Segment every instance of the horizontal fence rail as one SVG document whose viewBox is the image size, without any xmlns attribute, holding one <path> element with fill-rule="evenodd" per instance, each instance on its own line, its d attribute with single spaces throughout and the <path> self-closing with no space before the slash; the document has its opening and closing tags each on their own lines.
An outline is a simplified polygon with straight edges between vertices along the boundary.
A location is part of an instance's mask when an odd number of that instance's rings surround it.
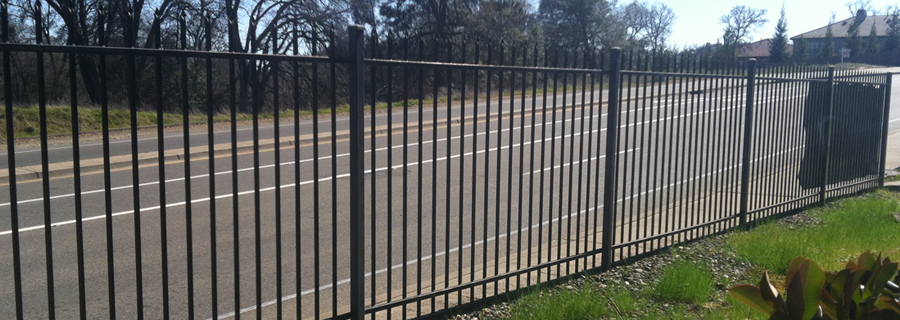
<svg viewBox="0 0 900 320">
<path fill-rule="evenodd" d="M 265 40 L 268 47 L 285 48 L 289 54 L 214 52 L 211 22 L 199 38 L 189 38 L 186 15 L 179 16 L 177 34 L 151 48 L 134 48 L 135 40 L 125 32 L 122 47 L 106 46 L 105 22 L 97 30 L 100 46 L 48 45 L 41 16 L 34 17 L 34 44 L 10 41 L 7 6 L 3 6 L 2 52 L 4 171 L 0 188 L 0 284 L 0 314 L 24 318 L 199 318 L 402 319 L 441 315 L 528 287 L 610 267 L 682 242 L 735 229 L 883 184 L 892 75 L 872 71 L 699 58 L 691 55 L 612 50 L 594 51 L 469 42 L 464 39 L 402 39 L 365 33 L 362 27 L 303 38 L 294 26 Z"/>
</svg>

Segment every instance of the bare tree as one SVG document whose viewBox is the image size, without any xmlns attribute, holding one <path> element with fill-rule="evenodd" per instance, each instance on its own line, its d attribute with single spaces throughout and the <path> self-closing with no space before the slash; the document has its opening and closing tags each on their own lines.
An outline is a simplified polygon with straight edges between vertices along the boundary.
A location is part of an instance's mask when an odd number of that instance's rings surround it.
<svg viewBox="0 0 900 320">
<path fill-rule="evenodd" d="M 676 18 L 673 9 L 662 3 L 657 3 L 651 6 L 651 17 L 649 20 L 649 25 L 645 37 L 646 38 L 651 50 L 658 52 L 664 49 L 667 41 L 672 32 L 672 27 Z"/>
<path fill-rule="evenodd" d="M 727 36 L 724 40 L 725 44 L 734 44 L 746 42 L 750 39 L 750 35 L 769 21 L 765 17 L 767 10 L 763 9 L 756 9 L 741 5 L 732 8 L 729 13 L 723 15 L 720 19 L 720 23 L 725 25 L 724 31 Z"/>
<path fill-rule="evenodd" d="M 860 10 L 864 10 L 870 14 L 877 14 L 878 11 L 876 9 L 872 4 L 872 0 L 858 0 L 854 2 L 849 2 L 845 4 L 851 17 L 856 15 Z"/>
<path fill-rule="evenodd" d="M 225 17 L 227 21 L 228 37 L 228 49 L 233 52 L 282 54 L 290 50 L 290 42 L 286 39 L 293 34 L 293 28 L 299 28 L 297 35 L 320 47 L 323 42 L 319 34 L 328 34 L 326 30 L 334 31 L 335 25 L 346 11 L 346 2 L 322 2 L 314 0 L 285 1 L 279 0 L 259 0 L 255 2 L 244 2 L 240 0 L 225 0 Z M 248 112 L 251 95 L 255 96 L 254 103 L 259 103 L 266 84 L 273 73 L 269 64 L 261 62 L 241 61 L 239 65 L 240 69 L 240 105 L 243 112 Z M 239 14 L 242 10 L 246 15 Z M 247 25 L 242 30 L 242 25 Z"/>
<path fill-rule="evenodd" d="M 737 49 L 738 45 L 746 42 L 751 39 L 751 34 L 763 26 L 768 20 L 764 18 L 767 12 L 765 9 L 756 9 L 741 5 L 732 8 L 729 12 L 720 18 L 720 23 L 726 26 L 724 28 L 723 45 L 722 50 L 733 58 L 736 57 Z"/>
<path fill-rule="evenodd" d="M 45 23 L 61 22 L 60 30 L 65 30 L 65 36 L 58 35 L 59 38 L 64 38 L 66 44 L 84 46 L 99 45 L 101 39 L 97 37 L 98 23 L 98 15 L 102 8 L 105 15 L 103 23 L 107 31 L 106 45 L 113 46 L 133 46 L 154 47 L 154 40 L 160 32 L 160 25 L 177 2 L 176 0 L 159 0 L 152 9 L 154 14 L 146 14 L 145 10 L 148 6 L 144 0 L 114 0 L 102 2 L 98 0 L 44 0 L 55 14 L 51 16 L 46 12 Z M 94 60 L 89 55 L 78 55 L 79 70 L 87 93 L 92 102 L 98 102 L 97 80 L 99 71 Z M 52 29 L 47 27 L 44 39 L 53 39 L 50 33 Z M 14 2 L 25 4 L 31 2 L 26 0 L 19 0 Z M 122 35 L 118 38 L 108 36 L 112 34 Z M 21 5 L 23 9 L 31 7 L 29 5 Z M 144 39 L 138 39 L 139 35 L 144 35 Z M 146 32 L 138 32 L 146 27 Z M 131 38 L 125 37 L 126 32 Z"/>
<path fill-rule="evenodd" d="M 663 49 L 671 33 L 671 29 L 675 19 L 674 11 L 665 4 L 659 3 L 650 4 L 642 2 L 635 1 L 623 7 L 619 12 L 620 20 L 627 28 L 627 40 L 640 46 L 655 51 Z"/>
<path fill-rule="evenodd" d="M 650 23 L 651 15 L 650 9 L 646 3 L 636 1 L 624 6 L 617 12 L 620 17 L 620 21 L 627 27 L 627 41 L 635 43 L 641 43 L 648 28 Z"/>
</svg>

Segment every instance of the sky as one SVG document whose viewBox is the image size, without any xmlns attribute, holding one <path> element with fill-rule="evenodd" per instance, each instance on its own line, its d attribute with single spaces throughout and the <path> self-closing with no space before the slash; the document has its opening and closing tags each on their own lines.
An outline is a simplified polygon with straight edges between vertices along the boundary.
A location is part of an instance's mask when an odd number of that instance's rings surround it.
<svg viewBox="0 0 900 320">
<path fill-rule="evenodd" d="M 742 5 L 758 9 L 766 9 L 768 22 L 752 35 L 754 41 L 772 37 L 783 4 L 785 8 L 789 38 L 796 35 L 827 25 L 833 11 L 836 15 L 836 20 L 852 17 L 845 4 L 856 0 L 751 0 L 649 0 L 649 2 L 661 2 L 672 8 L 676 16 L 672 34 L 670 38 L 670 44 L 679 48 L 692 45 L 701 45 L 707 43 L 715 43 L 723 35 L 723 27 L 719 22 L 719 18 L 730 10 L 733 6 Z M 871 4 L 877 9 L 900 3 L 895 0 L 872 0 Z M 629 0 L 620 0 L 619 3 L 630 2 Z"/>
</svg>

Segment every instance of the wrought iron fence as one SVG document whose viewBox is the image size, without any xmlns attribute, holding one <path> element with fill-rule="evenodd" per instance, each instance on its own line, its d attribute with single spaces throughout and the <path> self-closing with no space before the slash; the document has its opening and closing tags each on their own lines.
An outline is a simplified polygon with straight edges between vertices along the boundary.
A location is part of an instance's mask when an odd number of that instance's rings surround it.
<svg viewBox="0 0 900 320">
<path fill-rule="evenodd" d="M 0 282 L 0 313 L 26 318 L 346 318 L 408 318 L 433 315 L 530 286 L 613 265 L 688 240 L 749 226 L 762 218 L 784 214 L 882 184 L 891 80 L 890 74 L 809 66 L 757 66 L 755 61 L 725 63 L 689 56 L 613 51 L 599 52 L 468 44 L 426 47 L 421 41 L 373 37 L 366 41 L 362 27 L 349 27 L 346 57 L 336 53 L 337 42 L 290 40 L 294 56 L 219 52 L 186 50 L 185 20 L 181 20 L 181 50 L 46 45 L 10 43 L 3 11 L 3 72 L 7 171 L 0 192 L 10 201 L 0 204 Z M 99 88 L 97 106 L 85 100 L 80 58 L 97 62 Z M 15 60 L 34 67 L 35 84 L 13 77 Z M 67 64 L 60 80 L 44 68 L 47 60 Z M 34 86 L 34 101 L 14 92 L 13 86 Z M 37 110 L 37 133 L 27 130 L 27 113 Z M 97 114 L 100 130 L 92 131 L 84 114 Z M 65 96 L 48 101 L 48 88 Z"/>
</svg>

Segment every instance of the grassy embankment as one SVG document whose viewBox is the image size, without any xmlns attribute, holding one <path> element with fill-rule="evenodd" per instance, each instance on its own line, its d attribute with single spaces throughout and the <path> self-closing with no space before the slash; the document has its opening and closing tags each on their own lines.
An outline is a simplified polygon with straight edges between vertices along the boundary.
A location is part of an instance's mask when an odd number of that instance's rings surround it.
<svg viewBox="0 0 900 320">
<path fill-rule="evenodd" d="M 40 131 L 39 110 L 37 106 L 19 106 L 14 108 L 14 120 L 15 138 L 38 136 Z M 67 106 L 47 106 L 48 135 L 72 133 L 71 108 Z M 79 128 L 82 132 L 97 131 L 102 130 L 102 120 L 100 108 L 80 107 L 78 111 L 79 115 Z M 110 108 L 109 127 L 113 129 L 130 128 L 130 112 L 124 109 Z M 137 117 L 138 127 L 159 125 L 156 111 L 137 111 Z M 548 94 L 555 92 L 559 94 L 576 92 L 580 95 L 583 89 L 582 83 L 572 86 L 560 87 L 554 90 L 551 86 L 546 89 Z M 181 125 L 183 120 L 182 113 L 164 113 L 162 125 Z M 445 97 L 437 100 L 423 98 L 421 102 L 425 108 L 432 108 L 435 102 L 442 108 L 449 100 Z M 191 124 L 206 123 L 208 118 L 206 114 L 200 113 L 193 113 L 188 116 Z M 384 102 L 376 103 L 376 110 L 405 106 L 403 101 L 398 101 L 391 104 Z M 524 95 L 528 97 L 543 95 L 544 91 L 541 85 L 535 92 L 530 86 L 525 90 Z M 5 113 L 0 112 L 0 137 L 6 137 L 6 122 Z M 214 122 L 228 122 L 231 118 L 230 113 L 214 114 Z M 291 121 L 294 116 L 294 110 L 283 110 L 280 114 L 280 118 L 284 121 Z M 252 120 L 252 114 L 240 113 L 235 117 L 239 121 L 247 121 Z M 338 105 L 335 109 L 338 114 L 349 112 L 349 104 Z M 313 110 L 299 110 L 299 116 L 305 118 L 313 116 Z M 270 119 L 275 116 L 270 110 L 259 115 L 260 119 Z M 332 108 L 323 108 L 318 110 L 319 116 L 328 115 L 332 112 Z M 420 102 L 418 99 L 409 99 L 406 104 L 417 107 Z M 521 90 L 516 90 L 515 95 L 518 102 L 523 94 Z M 512 94 L 508 91 L 504 91 L 501 97 L 508 98 Z M 479 99 L 487 98 L 487 94 L 481 92 Z M 366 110 L 370 110 L 371 106 L 367 100 Z M 451 101 L 459 101 L 460 97 L 453 97 Z M 608 83 L 604 83 L 602 87 L 607 88 Z M 594 88 L 601 88 L 598 83 Z M 470 96 L 467 101 L 475 98 Z M 496 91 L 492 97 L 496 98 Z"/>
</svg>

